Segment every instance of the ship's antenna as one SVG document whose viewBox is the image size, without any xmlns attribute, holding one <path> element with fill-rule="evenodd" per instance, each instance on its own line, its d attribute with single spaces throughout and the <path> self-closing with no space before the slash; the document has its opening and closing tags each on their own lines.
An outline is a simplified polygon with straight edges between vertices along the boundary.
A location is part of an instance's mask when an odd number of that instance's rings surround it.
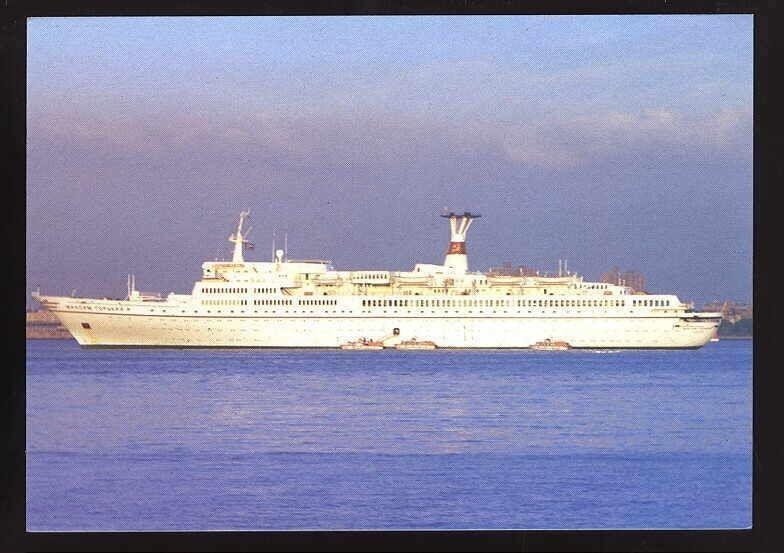
<svg viewBox="0 0 784 553">
<path fill-rule="evenodd" d="M 561 277 L 562 275 L 562 261 L 560 258 L 558 261 L 558 276 Z"/>
<path fill-rule="evenodd" d="M 567 268 L 568 266 L 568 261 L 566 258 L 564 261 L 564 271 L 568 277 L 569 273 Z"/>
<path fill-rule="evenodd" d="M 284 233 L 284 261 L 287 261 L 287 233 L 288 232 Z"/>
<path fill-rule="evenodd" d="M 275 244 L 275 239 L 276 235 L 275 231 L 273 231 L 272 236 L 272 250 L 271 261 L 275 262 L 275 249 L 276 251 Z"/>
</svg>

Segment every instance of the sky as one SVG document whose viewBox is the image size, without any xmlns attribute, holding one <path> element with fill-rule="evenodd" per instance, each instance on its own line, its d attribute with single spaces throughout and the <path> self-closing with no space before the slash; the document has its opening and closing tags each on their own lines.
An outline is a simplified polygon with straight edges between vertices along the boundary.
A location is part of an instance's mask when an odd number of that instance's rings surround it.
<svg viewBox="0 0 784 553">
<path fill-rule="evenodd" d="M 416 262 L 442 263 L 449 236 L 442 209 L 483 213 L 468 235 L 469 269 L 482 270 L 508 262 L 556 272 L 559 259 L 568 259 L 569 269 L 594 280 L 613 266 L 644 273 L 651 293 L 674 293 L 698 304 L 716 299 L 752 301 L 752 202 L 753 20 L 751 15 L 664 15 L 660 16 L 558 16 L 34 18 L 28 22 L 27 165 L 27 293 L 39 287 L 43 293 L 122 297 L 130 271 L 143 291 L 189 293 L 204 261 L 231 257 L 229 238 L 241 210 L 249 209 L 255 250 L 245 253 L 248 260 L 269 260 L 273 236 L 288 235 L 289 257 L 330 259 L 337 269 L 411 269 Z"/>
</svg>

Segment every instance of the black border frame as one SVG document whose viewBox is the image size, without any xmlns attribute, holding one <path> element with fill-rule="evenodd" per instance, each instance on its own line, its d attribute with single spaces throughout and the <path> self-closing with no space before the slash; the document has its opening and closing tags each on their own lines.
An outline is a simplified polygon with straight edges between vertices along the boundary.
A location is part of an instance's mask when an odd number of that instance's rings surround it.
<svg viewBox="0 0 784 553">
<path fill-rule="evenodd" d="M 773 80 L 783 63 L 781 57 L 783 31 L 775 16 L 780 14 L 777 0 L 715 0 L 711 1 L 621 0 L 448 1 L 362 0 L 337 2 L 235 1 L 161 1 L 117 2 L 89 0 L 2 0 L 0 7 L 0 36 L 3 132 L 11 139 L 4 142 L 2 167 L 7 178 L 6 213 L 3 222 L 6 251 L 11 267 L 8 300 L 6 340 L 10 368 L 0 372 L 4 378 L 3 421 L 9 424 L 1 457 L 3 467 L 0 477 L 0 551 L 162 551 L 169 550 L 214 551 L 301 550 L 336 551 L 369 549 L 383 551 L 394 550 L 635 551 L 782 551 L 780 506 L 784 465 L 784 433 L 776 423 L 781 418 L 781 374 L 772 358 L 773 310 L 771 249 L 778 245 L 772 235 L 773 188 L 784 181 L 784 142 L 780 134 L 782 90 Z M 25 286 L 26 164 L 26 18 L 31 17 L 101 16 L 295 15 L 564 14 L 680 14 L 754 14 L 754 285 L 753 500 L 753 528 L 746 530 L 674 531 L 525 531 L 320 531 L 77 533 L 28 533 L 25 529 L 25 354 L 22 319 Z"/>
</svg>

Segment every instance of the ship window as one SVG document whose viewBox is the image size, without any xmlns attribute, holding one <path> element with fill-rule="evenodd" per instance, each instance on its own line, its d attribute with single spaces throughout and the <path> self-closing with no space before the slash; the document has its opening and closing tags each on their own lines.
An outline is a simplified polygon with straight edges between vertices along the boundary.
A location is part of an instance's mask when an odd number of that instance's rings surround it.
<svg viewBox="0 0 784 553">
<path fill-rule="evenodd" d="M 91 327 L 89 323 L 83 322 L 81 324 L 82 328 L 87 329 L 91 329 Z"/>
</svg>

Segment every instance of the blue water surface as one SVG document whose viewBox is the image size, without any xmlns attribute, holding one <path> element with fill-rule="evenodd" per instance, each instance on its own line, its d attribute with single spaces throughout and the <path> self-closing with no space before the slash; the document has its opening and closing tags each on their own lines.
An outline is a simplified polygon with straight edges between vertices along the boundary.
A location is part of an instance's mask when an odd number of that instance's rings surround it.
<svg viewBox="0 0 784 553">
<path fill-rule="evenodd" d="M 301 350 L 82 350 L 72 341 L 27 341 L 27 527 L 29 531 L 425 529 L 748 528 L 751 524 L 752 343 L 744 340 L 726 340 L 696 350 L 676 351 L 559 352 L 505 351 L 360 352 Z"/>
</svg>

